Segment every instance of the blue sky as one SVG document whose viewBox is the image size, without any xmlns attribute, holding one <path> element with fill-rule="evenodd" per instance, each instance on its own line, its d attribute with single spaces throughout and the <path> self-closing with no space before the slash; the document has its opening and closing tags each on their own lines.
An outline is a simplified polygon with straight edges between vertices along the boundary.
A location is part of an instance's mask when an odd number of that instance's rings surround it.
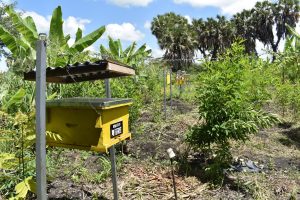
<svg viewBox="0 0 300 200">
<path fill-rule="evenodd" d="M 47 32 L 49 27 L 51 13 L 57 6 L 61 5 L 62 7 L 64 22 L 64 29 L 65 33 L 69 33 L 74 38 L 78 26 L 83 29 L 85 35 L 99 27 L 105 25 L 107 30 L 105 35 L 94 45 L 90 49 L 94 51 L 98 51 L 100 43 L 106 45 L 107 43 L 107 34 L 115 38 L 120 38 L 125 46 L 136 40 L 140 46 L 145 42 L 148 47 L 152 49 L 154 57 L 159 57 L 163 53 L 159 48 L 155 37 L 151 34 L 150 27 L 150 23 L 153 18 L 159 14 L 163 14 L 169 12 L 174 12 L 190 19 L 195 18 L 200 18 L 215 17 L 218 13 L 229 17 L 245 8 L 251 8 L 257 0 L 63 0 L 17 0 L 17 9 L 23 12 L 24 17 L 29 15 L 33 17 L 40 32 Z M 0 64 L 0 70 L 4 70 L 3 60 Z M 75 40 L 72 38 L 70 43 Z"/>
<path fill-rule="evenodd" d="M 79 26 L 84 26 L 84 33 L 87 34 L 90 32 L 103 25 L 108 26 L 108 32 L 112 34 L 115 37 L 120 36 L 125 46 L 136 39 L 139 44 L 147 43 L 150 48 L 158 49 L 156 42 L 156 38 L 152 35 L 149 26 L 152 19 L 159 14 L 163 14 L 167 12 L 175 12 L 184 16 L 198 18 L 203 18 L 215 16 L 221 10 L 218 8 L 209 6 L 207 7 L 195 7 L 188 4 L 178 4 L 171 0 L 152 0 L 154 1 L 146 0 L 88 0 L 63 0 L 65 1 L 57 0 L 48 1 L 32 0 L 18 0 L 17 8 L 30 15 L 34 15 L 33 12 L 46 18 L 51 15 L 53 9 L 61 4 L 65 21 L 65 23 L 69 23 L 69 28 Z M 120 35 L 111 33 L 119 30 L 121 35 L 122 29 L 133 36 Z M 74 34 L 75 27 L 73 30 L 67 30 L 68 28 L 65 28 L 65 31 Z M 98 48 L 100 44 L 95 44 L 94 48 Z M 70 17 L 73 17 L 78 20 L 71 20 Z M 107 42 L 103 40 L 98 42 L 104 43 Z M 39 20 L 37 17 L 35 21 Z M 107 38 L 105 35 L 103 39 Z"/>
</svg>

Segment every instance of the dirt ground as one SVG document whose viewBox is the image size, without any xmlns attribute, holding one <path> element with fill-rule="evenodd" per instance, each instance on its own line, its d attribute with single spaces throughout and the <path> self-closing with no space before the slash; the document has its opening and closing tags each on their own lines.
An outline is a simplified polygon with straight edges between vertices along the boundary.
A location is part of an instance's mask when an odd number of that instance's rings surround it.
<svg viewBox="0 0 300 200">
<path fill-rule="evenodd" d="M 300 128 L 296 125 L 282 126 L 264 130 L 252 136 L 251 140 L 245 143 L 232 143 L 232 152 L 235 159 L 251 160 L 263 169 L 260 173 L 246 172 L 229 172 L 222 186 L 213 187 L 199 176 L 192 176 L 181 172 L 175 166 L 175 175 L 178 199 L 296 199 L 300 199 Z M 197 111 L 196 107 L 177 100 L 173 102 L 173 109 L 168 108 L 168 116 L 166 121 L 155 122 L 153 113 L 146 111 L 142 114 L 137 127 L 133 132 L 133 137 L 123 149 L 125 154 L 118 152 L 118 186 L 120 199 L 174 199 L 170 162 L 166 153 L 167 148 L 173 148 L 177 154 L 182 152 L 184 136 L 191 126 L 198 122 Z M 109 173 L 103 179 L 94 177 L 107 168 L 100 155 L 88 152 L 83 153 L 75 150 L 62 150 L 53 152 L 51 156 L 64 165 L 51 165 L 48 189 L 49 199 L 112 199 L 112 186 Z"/>
</svg>

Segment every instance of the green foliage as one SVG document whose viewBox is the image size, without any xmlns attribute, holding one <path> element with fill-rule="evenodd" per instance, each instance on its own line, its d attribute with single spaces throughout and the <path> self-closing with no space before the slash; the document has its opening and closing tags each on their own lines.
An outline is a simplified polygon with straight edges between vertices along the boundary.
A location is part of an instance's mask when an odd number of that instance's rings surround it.
<svg viewBox="0 0 300 200">
<path fill-rule="evenodd" d="M 165 50 L 164 57 L 169 64 L 172 65 L 174 70 L 182 69 L 189 66 L 192 62 L 192 60 L 195 54 L 196 44 L 195 34 L 192 30 L 192 26 L 188 22 L 186 18 L 180 15 L 171 12 L 163 15 L 159 15 L 154 18 L 151 24 L 151 28 L 152 34 L 156 36 L 159 45 L 161 49 Z"/>
<path fill-rule="evenodd" d="M 22 88 L 20 88 L 16 93 L 15 95 L 10 98 L 8 102 L 3 102 L 3 105 L 2 106 L 4 110 L 5 110 L 12 105 L 17 104 L 23 103 L 22 102 L 22 101 L 25 95 L 25 90 Z"/>
<path fill-rule="evenodd" d="M 281 108 L 281 113 L 283 117 L 286 117 L 288 112 L 292 110 L 292 115 L 293 119 L 298 119 L 299 117 L 300 106 L 299 101 L 300 97 L 299 88 L 300 80 L 299 82 L 300 76 L 300 57 L 299 59 L 300 51 L 300 36 L 295 30 L 288 26 L 290 32 L 290 36 L 286 38 L 285 48 L 283 52 L 276 55 L 277 59 L 275 63 L 275 68 L 277 77 L 275 85 L 276 91 L 275 96 L 275 100 Z"/>
<path fill-rule="evenodd" d="M 229 48 L 234 39 L 234 28 L 233 23 L 229 21 L 223 16 L 216 15 L 216 19 L 212 18 L 209 18 L 205 21 L 201 19 L 197 20 L 193 20 L 193 28 L 197 35 L 197 46 L 198 50 L 202 53 L 204 57 L 208 56 L 213 60 L 217 58 L 217 55 L 224 52 L 226 48 Z"/>
<path fill-rule="evenodd" d="M 11 19 L 15 28 L 18 32 L 17 37 L 11 30 L 7 30 L 5 26 L 0 25 L 0 39 L 10 51 L 12 55 L 8 62 L 8 67 L 13 69 L 14 72 L 22 72 L 26 70 L 34 68 L 35 64 L 35 44 L 38 38 L 38 34 L 34 20 L 30 17 L 22 18 L 22 16 L 14 10 L 12 6 L 8 6 L 6 9 L 6 13 Z M 48 66 L 63 66 L 71 62 L 83 61 L 81 60 L 87 57 L 88 53 L 84 53 L 83 51 L 99 39 L 105 31 L 105 27 L 103 26 L 97 29 L 91 33 L 83 37 L 82 36 L 82 32 L 79 28 L 75 42 L 70 48 L 67 42 L 70 38 L 70 35 L 65 36 L 63 32 L 63 26 L 62 11 L 60 6 L 54 9 L 51 19 L 48 44 Z"/>
<path fill-rule="evenodd" d="M 5 192 L 12 191 L 13 186 L 15 185 L 16 196 L 11 199 L 24 199 L 28 192 L 29 191 L 33 191 L 34 183 L 31 176 L 34 169 L 31 163 L 34 157 L 31 152 L 35 139 L 34 130 L 34 115 L 31 111 L 25 114 L 20 111 L 16 112 L 12 107 L 15 107 L 23 102 L 26 96 L 25 91 L 22 87 L 20 90 L 7 101 L 4 102 L 0 111 L 1 118 L 0 129 L 0 135 L 1 141 L 0 148 L 1 152 L 7 152 L 0 154 L 0 168 L 4 171 L 0 176 L 0 182 L 5 183 L 1 188 L 2 192 L 5 191 Z M 11 113 L 13 110 L 14 114 Z"/>
<path fill-rule="evenodd" d="M 289 0 L 269 1 L 266 0 L 262 1 L 258 1 L 253 8 L 236 13 L 232 18 L 228 20 L 223 16 L 218 15 L 213 18 L 201 19 L 193 19 L 192 25 L 188 24 L 187 20 L 182 16 L 171 12 L 163 15 L 158 15 L 153 19 L 151 29 L 153 35 L 156 36 L 158 43 L 165 52 L 164 58 L 178 70 L 178 64 L 185 66 L 190 65 L 196 51 L 199 50 L 203 57 L 208 57 L 214 60 L 228 48 L 236 39 L 240 38 L 244 40 L 245 51 L 250 55 L 257 54 L 256 47 L 256 41 L 258 40 L 267 46 L 271 48 L 275 54 L 278 50 L 278 46 L 283 39 L 289 35 L 287 28 L 288 26 L 295 27 L 299 19 L 299 15 L 300 7 L 299 0 Z"/>
<path fill-rule="evenodd" d="M 276 117 L 260 110 L 256 110 L 253 103 L 249 97 L 251 92 L 247 86 L 247 78 L 253 67 L 253 63 L 250 58 L 243 56 L 244 49 L 236 42 L 219 61 L 211 62 L 206 62 L 206 72 L 200 74 L 199 81 L 199 85 L 197 91 L 197 96 L 199 108 L 199 115 L 202 120 L 200 124 L 193 127 L 191 132 L 187 136 L 187 142 L 203 151 L 216 154 L 215 162 L 217 165 L 229 163 L 231 158 L 230 149 L 230 140 L 245 141 L 249 138 L 250 134 L 257 133 L 259 129 L 268 127 L 277 121 Z"/>
<path fill-rule="evenodd" d="M 5 170 L 11 170 L 15 169 L 18 165 L 18 158 L 14 155 L 16 154 L 5 153 L 1 153 L 0 156 L 0 169 Z"/>
<path fill-rule="evenodd" d="M 63 23 L 61 6 L 58 6 L 57 8 L 53 10 L 52 16 L 50 24 L 49 39 L 51 42 L 56 44 L 59 46 L 61 46 L 65 44 L 66 42 L 64 38 L 63 27 Z"/>
<path fill-rule="evenodd" d="M 131 127 L 136 122 L 139 117 L 143 103 L 143 95 L 144 95 L 143 91 L 147 83 L 144 78 L 144 74 L 147 70 L 145 67 L 145 60 L 151 55 L 151 50 L 146 50 L 146 44 L 144 44 L 136 50 L 136 42 L 134 42 L 130 45 L 123 51 L 123 48 L 120 39 L 114 40 L 109 36 L 109 49 L 107 49 L 102 45 L 100 45 L 100 53 L 102 58 L 107 58 L 119 61 L 130 66 L 134 67 L 136 72 L 136 76 L 123 78 L 113 79 L 110 81 L 111 85 L 112 97 L 117 98 L 132 98 L 134 103 L 130 108 L 130 123 Z"/>
<path fill-rule="evenodd" d="M 109 49 L 105 48 L 103 45 L 100 45 L 100 53 L 102 58 L 107 58 L 115 60 L 133 67 L 136 68 L 140 67 L 144 65 L 144 61 L 151 55 L 151 50 L 146 50 L 146 44 L 144 44 L 137 49 L 136 48 L 136 42 L 131 43 L 123 52 L 123 48 L 120 39 L 116 40 L 114 40 L 110 37 L 108 37 L 109 41 Z"/>
<path fill-rule="evenodd" d="M 28 177 L 23 181 L 17 184 L 15 187 L 16 196 L 9 199 L 10 200 L 16 200 L 25 199 L 29 191 L 30 191 L 34 193 L 36 192 L 36 185 L 35 181 L 34 181 L 32 176 Z"/>
<path fill-rule="evenodd" d="M 105 26 L 103 26 L 101 27 L 89 34 L 84 37 L 82 37 L 75 42 L 70 49 L 72 53 L 73 52 L 76 50 L 77 52 L 81 52 L 88 47 L 98 40 L 102 35 L 105 31 Z"/>
</svg>

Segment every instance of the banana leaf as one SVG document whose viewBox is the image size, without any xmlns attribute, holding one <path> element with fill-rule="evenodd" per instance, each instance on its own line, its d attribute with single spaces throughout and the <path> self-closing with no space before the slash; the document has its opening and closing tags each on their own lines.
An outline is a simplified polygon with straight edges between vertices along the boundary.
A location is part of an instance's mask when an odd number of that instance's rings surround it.
<svg viewBox="0 0 300 200">
<path fill-rule="evenodd" d="M 103 34 L 105 31 L 105 26 L 103 26 L 101 27 L 89 34 L 84 37 L 83 37 L 74 43 L 70 49 L 72 53 L 81 52 L 88 47 L 98 40 Z"/>
<path fill-rule="evenodd" d="M 63 23 L 61 6 L 57 6 L 59 7 L 55 8 L 52 14 L 51 22 L 50 23 L 50 28 L 49 37 L 51 44 L 49 45 L 56 45 L 61 47 L 65 45 L 66 43 L 66 42 L 63 31 Z"/>
<path fill-rule="evenodd" d="M 25 20 L 22 19 L 19 14 L 15 12 L 11 6 L 6 7 L 6 11 L 13 21 L 16 28 L 29 43 L 32 48 L 35 48 L 35 43 L 38 38 L 38 33 L 37 33 L 35 25 L 33 19 L 30 17 L 25 18 Z"/>
<path fill-rule="evenodd" d="M 16 93 L 15 95 L 11 97 L 8 101 L 3 104 L 3 107 L 5 110 L 9 108 L 11 105 L 18 104 L 22 103 L 24 96 L 25 98 L 26 93 L 24 89 L 22 88 L 20 88 Z"/>
<path fill-rule="evenodd" d="M 76 42 L 80 39 L 82 38 L 82 30 L 79 28 L 78 27 L 76 34 L 75 42 Z"/>
</svg>

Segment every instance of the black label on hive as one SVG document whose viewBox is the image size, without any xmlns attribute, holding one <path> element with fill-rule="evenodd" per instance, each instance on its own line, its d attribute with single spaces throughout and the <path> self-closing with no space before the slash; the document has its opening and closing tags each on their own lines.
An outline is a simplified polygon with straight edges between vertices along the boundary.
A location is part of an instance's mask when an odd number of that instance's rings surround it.
<svg viewBox="0 0 300 200">
<path fill-rule="evenodd" d="M 110 134 L 111 138 L 115 137 L 122 134 L 123 132 L 123 122 L 121 121 L 110 125 Z"/>
</svg>

